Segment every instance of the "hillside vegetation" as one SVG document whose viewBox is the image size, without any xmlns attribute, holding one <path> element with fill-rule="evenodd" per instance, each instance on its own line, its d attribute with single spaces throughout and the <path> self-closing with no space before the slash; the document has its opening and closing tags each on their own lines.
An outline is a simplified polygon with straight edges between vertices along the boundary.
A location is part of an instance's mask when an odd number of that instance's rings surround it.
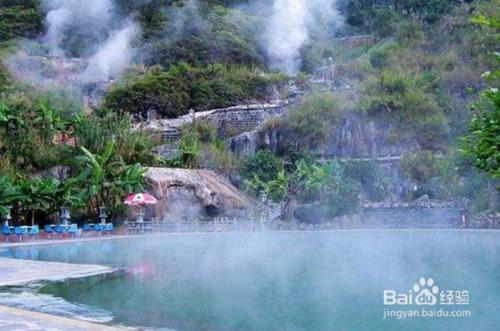
<svg viewBox="0 0 500 331">
<path fill-rule="evenodd" d="M 482 73 L 498 69 L 498 27 L 500 0 L 455 1 L 435 0 L 430 1 L 354 0 L 338 1 L 340 20 L 325 26 L 319 19 L 300 49 L 300 71 L 292 76 L 274 70 L 261 38 L 269 14 L 243 0 L 153 0 L 149 1 L 115 0 L 114 16 L 135 18 L 140 27 L 140 34 L 133 44 L 135 51 L 132 63 L 106 91 L 101 104 L 92 114 L 83 114 L 78 98 L 69 92 L 51 89 L 42 90 L 15 80 L 4 63 L 0 65 L 0 183 L 14 190 L 10 198 L 0 198 L 0 207 L 13 204 L 16 214 L 26 218 L 33 210 L 44 215 L 53 214 L 62 191 L 67 198 L 65 203 L 84 213 L 92 213 L 104 200 L 111 211 L 119 213 L 121 195 L 141 186 L 139 164 L 185 167 L 208 166 L 232 176 L 238 184 L 256 197 L 264 193 L 276 202 L 281 202 L 286 216 L 299 203 L 320 202 L 331 207 L 326 213 L 331 217 L 357 211 L 358 193 L 377 201 L 387 198 L 386 183 L 372 162 L 356 165 L 334 161 L 326 165 L 320 164 L 310 154 L 308 141 L 318 142 L 347 115 L 354 114 L 390 123 L 395 130 L 386 133 L 390 139 L 417 141 L 422 150 L 402 155 L 401 168 L 407 179 L 417 184 L 418 190 L 407 194 L 408 201 L 427 193 L 431 198 L 452 199 L 469 198 L 472 211 L 488 209 L 487 175 L 476 170 L 474 165 L 492 175 L 498 177 L 498 151 L 498 100 L 492 97 L 478 108 L 492 110 L 493 119 L 482 124 L 476 119 L 470 130 L 483 130 L 486 123 L 497 122 L 490 131 L 490 145 L 480 151 L 483 159 L 475 158 L 473 147 L 465 157 L 462 151 L 473 113 L 471 107 L 485 89 L 498 89 L 498 77 L 483 80 Z M 286 89 L 291 80 L 301 88 L 304 95 L 284 118 L 265 124 L 269 127 L 284 127 L 297 137 L 296 148 L 278 156 L 263 150 L 248 159 L 240 160 L 233 156 L 211 127 L 201 124 L 183 130 L 176 156 L 167 160 L 152 152 L 159 143 L 142 131 L 132 131 L 129 115 L 144 120 L 151 110 L 166 118 L 174 118 L 189 112 L 288 97 Z M 45 9 L 37 0 L 0 0 L 0 56 L 4 59 L 21 49 L 27 38 L 32 40 L 30 46 L 44 55 Z M 65 57 L 83 57 L 98 39 L 69 25 L 62 43 Z M 329 64 L 330 57 L 336 70 L 332 90 L 313 83 L 317 69 Z M 49 194 L 35 194 L 33 190 L 22 190 L 22 185 L 41 187 L 40 181 L 58 170 L 68 178 L 53 184 Z M 23 202 L 39 199 L 29 210 L 22 210 Z M 362 44 L 349 37 L 369 35 Z M 468 139 L 477 142 L 481 134 Z"/>
</svg>

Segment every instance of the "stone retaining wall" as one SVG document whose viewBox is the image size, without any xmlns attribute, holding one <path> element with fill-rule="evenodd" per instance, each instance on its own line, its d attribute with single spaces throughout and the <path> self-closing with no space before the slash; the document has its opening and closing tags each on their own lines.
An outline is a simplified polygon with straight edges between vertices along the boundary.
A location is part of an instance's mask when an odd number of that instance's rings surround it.
<svg viewBox="0 0 500 331">
<path fill-rule="evenodd" d="M 233 109 L 225 109 L 216 111 L 207 116 L 199 118 L 204 122 L 212 125 L 217 128 L 217 133 L 220 138 L 226 138 L 257 129 L 268 119 L 274 117 L 280 117 L 286 112 L 286 105 L 281 105 L 279 106 L 275 106 L 259 108 L 247 108 L 245 107 Z"/>
<path fill-rule="evenodd" d="M 188 114 L 175 119 L 167 119 L 152 121 L 148 122 L 143 128 L 158 134 L 163 142 L 172 142 L 177 141 L 180 137 L 180 130 L 183 125 L 197 121 L 203 122 L 211 125 L 216 128 L 218 136 L 223 139 L 257 129 L 269 119 L 273 117 L 279 117 L 283 115 L 291 103 L 290 100 L 271 104 L 265 104 L 245 105 Z"/>
</svg>

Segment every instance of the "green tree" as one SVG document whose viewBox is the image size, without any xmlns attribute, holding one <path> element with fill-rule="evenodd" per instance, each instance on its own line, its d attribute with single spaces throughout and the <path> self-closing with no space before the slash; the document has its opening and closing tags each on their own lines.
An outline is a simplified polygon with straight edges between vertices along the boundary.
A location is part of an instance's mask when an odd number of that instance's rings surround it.
<svg viewBox="0 0 500 331">
<path fill-rule="evenodd" d="M 472 108 L 475 113 L 469 125 L 469 134 L 465 138 L 465 144 L 464 153 L 472 162 L 475 167 L 486 173 L 492 178 L 488 183 L 489 193 L 489 208 L 496 211 L 498 203 L 498 181 L 500 178 L 500 95 L 499 91 L 500 81 L 500 54 L 496 51 L 493 55 L 495 59 L 494 66 L 491 70 L 482 74 L 489 86 L 488 89 L 481 93 L 480 97 L 474 104 Z M 472 20 L 472 22 L 489 29 L 493 30 L 497 41 L 499 40 L 500 22 L 495 16 L 488 18 L 480 14 Z"/>
<path fill-rule="evenodd" d="M 326 167 L 302 159 L 296 162 L 293 170 L 287 173 L 283 170 L 279 171 L 276 179 L 270 181 L 264 184 L 268 195 L 278 194 L 282 195 L 281 210 L 283 220 L 292 220 L 295 208 L 296 208 L 299 195 L 305 191 L 321 188 L 325 185 L 329 173 Z"/>
<path fill-rule="evenodd" d="M 116 216 L 123 205 L 123 198 L 128 194 L 138 190 L 143 190 L 141 183 L 145 170 L 137 165 L 127 165 L 120 157 L 113 154 L 115 146 L 114 142 L 110 140 L 101 154 L 94 154 L 84 147 L 81 147 L 82 154 L 77 159 L 77 168 L 80 169 L 80 174 L 75 181 L 80 191 L 79 198 L 86 202 L 88 212 L 98 215 L 99 207 L 104 206 L 110 211 L 112 216 Z"/>
<path fill-rule="evenodd" d="M 252 190 L 256 193 L 261 193 L 259 192 L 265 188 L 261 185 L 258 185 L 259 181 L 264 184 L 277 178 L 278 174 L 283 168 L 282 162 L 270 150 L 261 150 L 245 160 L 241 173 L 243 181 L 250 183 L 256 176 L 259 180 L 251 183 Z"/>
<path fill-rule="evenodd" d="M 39 170 L 44 170 L 59 164 L 64 160 L 67 147 L 56 143 L 55 139 L 64 127 L 64 122 L 58 111 L 51 107 L 49 102 L 44 98 L 34 96 L 24 93 L 14 93 L 0 99 L 0 151 L 8 158 L 11 165 L 16 168 L 18 172 L 30 173 Z"/>
<path fill-rule="evenodd" d="M 18 201 L 23 199 L 23 196 L 18 186 L 15 185 L 9 177 L 5 176 L 0 176 L 0 215 L 6 215 L 8 212 L 8 208 Z"/>
<path fill-rule="evenodd" d="M 37 211 L 48 212 L 55 203 L 55 197 L 59 187 L 60 183 L 59 181 L 52 177 L 43 178 L 39 177 L 30 178 L 22 177 L 17 180 L 17 182 L 24 198 L 22 201 L 21 209 L 30 213 L 31 225 L 35 225 L 35 215 Z"/>
</svg>

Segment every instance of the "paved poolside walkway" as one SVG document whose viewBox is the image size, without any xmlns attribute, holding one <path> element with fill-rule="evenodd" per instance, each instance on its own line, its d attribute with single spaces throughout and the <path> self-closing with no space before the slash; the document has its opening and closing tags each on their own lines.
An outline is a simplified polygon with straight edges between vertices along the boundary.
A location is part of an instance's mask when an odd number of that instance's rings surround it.
<svg viewBox="0 0 500 331">
<path fill-rule="evenodd" d="M 9 286 L 18 286 L 45 281 L 54 281 L 69 278 L 78 278 L 115 272 L 116 268 L 98 265 L 76 264 L 4 258 L 0 258 L 0 287 Z M 0 330 L 5 331 L 26 331 L 30 330 L 71 331 L 104 330 L 103 331 L 123 330 L 123 328 L 113 327 L 105 325 L 92 323 L 41 313 L 31 311 L 8 307 L 0 305 Z M 6 243 L 0 244 L 0 248 L 6 248 L 20 246 L 70 243 L 70 240 L 60 240 L 56 241 L 41 241 L 18 243 Z M 82 238 L 83 241 L 87 241 L 100 240 L 100 238 Z"/>
<path fill-rule="evenodd" d="M 62 331 L 83 331 L 98 330 L 107 331 L 134 330 L 130 328 L 125 328 L 115 327 L 81 321 L 30 311 L 7 307 L 0 305 L 0 330 L 5 331 L 29 331 L 33 330 Z"/>
<path fill-rule="evenodd" d="M 5 258 L 0 258 L 0 287 L 5 286 L 17 286 L 24 285 L 35 282 L 46 281 L 55 281 L 70 278 L 78 278 L 110 273 L 117 270 L 111 267 L 96 265 L 70 264 L 64 263 L 26 260 Z"/>
</svg>

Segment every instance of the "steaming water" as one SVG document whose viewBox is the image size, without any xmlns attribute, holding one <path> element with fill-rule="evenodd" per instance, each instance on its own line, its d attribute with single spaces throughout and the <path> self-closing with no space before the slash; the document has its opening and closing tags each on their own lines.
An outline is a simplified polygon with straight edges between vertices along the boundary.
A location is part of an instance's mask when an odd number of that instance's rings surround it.
<svg viewBox="0 0 500 331">
<path fill-rule="evenodd" d="M 341 231 L 334 232 L 174 235 L 98 242 L 76 243 L 68 245 L 22 248 L 7 252 L 14 257 L 77 263 L 96 263 L 123 266 L 128 270 L 124 276 L 100 281 L 74 281 L 48 284 L 41 292 L 59 297 L 80 307 L 90 307 L 113 314 L 114 322 L 128 325 L 181 330 L 429 330 L 497 330 L 500 323 L 497 305 L 500 301 L 500 232 L 418 231 Z M 407 293 L 421 277 L 432 277 L 441 289 L 469 290 L 471 304 L 453 309 L 471 310 L 471 318 L 423 318 L 400 320 L 384 320 L 383 290 L 391 289 Z"/>
</svg>

